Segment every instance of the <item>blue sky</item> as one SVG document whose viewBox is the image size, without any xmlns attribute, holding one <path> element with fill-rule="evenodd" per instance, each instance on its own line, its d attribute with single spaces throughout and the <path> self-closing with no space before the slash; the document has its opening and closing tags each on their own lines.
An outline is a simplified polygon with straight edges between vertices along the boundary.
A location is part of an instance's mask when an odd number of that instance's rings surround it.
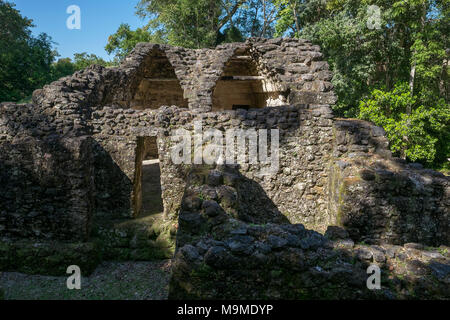
<svg viewBox="0 0 450 320">
<path fill-rule="evenodd" d="M 134 29 L 145 25 L 145 22 L 135 15 L 135 6 L 139 0 L 7 0 L 17 5 L 16 9 L 20 11 L 22 15 L 32 20 L 36 27 L 32 29 L 34 34 L 45 32 L 57 43 L 55 46 L 61 56 L 73 58 L 73 54 L 83 52 L 93 53 L 105 59 L 111 59 L 114 57 L 108 55 L 104 48 L 107 42 L 108 36 L 114 33 L 122 22 L 127 23 Z M 70 15 L 65 12 L 70 5 L 76 5 L 80 7 L 81 11 L 81 30 L 69 30 L 65 24 Z"/>
</svg>

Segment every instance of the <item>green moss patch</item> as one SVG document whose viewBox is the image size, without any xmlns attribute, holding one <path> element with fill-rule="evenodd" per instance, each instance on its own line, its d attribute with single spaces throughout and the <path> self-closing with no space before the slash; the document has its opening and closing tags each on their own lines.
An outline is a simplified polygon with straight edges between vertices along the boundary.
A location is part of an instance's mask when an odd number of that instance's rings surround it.
<svg viewBox="0 0 450 320">
<path fill-rule="evenodd" d="M 85 274 L 89 274 L 93 272 L 101 260 L 98 249 L 94 243 L 74 243 L 46 242 L 17 241 L 13 242 L 0 242 L 0 271 L 15 271 L 30 274 L 65 275 L 68 267 L 72 265 L 78 265 Z"/>
<path fill-rule="evenodd" d="M 165 220 L 163 214 L 158 214 L 141 218 L 135 219 L 108 221 L 97 221 L 93 233 L 94 240 L 100 249 L 103 260 L 126 261 L 146 261 L 158 259 L 165 259 L 172 258 L 175 250 L 175 241 L 176 227 L 172 220 Z"/>
</svg>

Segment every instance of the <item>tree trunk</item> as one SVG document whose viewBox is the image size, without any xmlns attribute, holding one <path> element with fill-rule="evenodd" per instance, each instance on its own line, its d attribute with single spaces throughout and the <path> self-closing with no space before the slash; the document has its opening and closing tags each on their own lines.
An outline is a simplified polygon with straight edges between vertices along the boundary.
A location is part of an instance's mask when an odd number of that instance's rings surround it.
<svg viewBox="0 0 450 320">
<path fill-rule="evenodd" d="M 410 79 L 409 84 L 411 96 L 415 95 L 414 94 L 414 89 L 416 70 L 416 62 L 414 58 L 414 56 L 418 53 L 414 49 L 413 55 L 413 59 L 414 59 L 411 66 L 410 75 Z M 425 28 L 427 9 L 427 5 L 425 1 L 422 6 L 421 23 L 420 30 L 420 34 L 423 34 Z M 411 110 L 408 111 L 410 112 L 407 111 L 408 114 L 411 114 Z"/>
<path fill-rule="evenodd" d="M 409 82 L 410 92 L 411 96 L 414 96 L 414 90 L 416 71 L 416 65 L 415 56 L 417 53 L 415 49 L 414 50 L 413 55 L 413 59 L 410 71 L 410 78 Z M 422 6 L 421 20 L 420 33 L 422 35 L 424 31 L 425 27 L 426 18 L 427 10 L 427 5 L 425 1 Z M 412 106 L 408 104 L 406 111 L 407 115 L 411 115 L 412 113 Z M 408 129 L 411 125 L 409 117 L 407 121 L 407 125 Z M 406 159 L 406 151 L 402 156 L 402 158 Z M 407 143 L 408 141 L 408 136 L 404 137 L 404 139 Z"/>
<path fill-rule="evenodd" d="M 409 83 L 410 93 L 412 97 L 414 94 L 414 85 L 415 79 L 416 67 L 416 63 L 417 62 L 413 61 L 410 71 L 410 78 Z M 416 51 L 414 51 L 413 56 L 416 54 Z"/>
<path fill-rule="evenodd" d="M 298 36 L 299 38 L 300 28 L 298 17 L 297 6 L 297 2 L 294 0 L 294 4 L 293 5 L 291 0 L 290 3 L 292 9 L 295 22 L 297 38 Z"/>
<path fill-rule="evenodd" d="M 267 19 L 266 4 L 266 0 L 263 0 L 263 17 L 264 21 L 262 30 L 261 35 L 261 37 L 264 37 L 265 36 L 266 28 Z"/>
<path fill-rule="evenodd" d="M 238 0 L 235 5 L 225 17 L 218 23 L 217 32 L 219 32 L 222 27 L 232 18 L 237 11 L 246 1 L 247 0 Z"/>
<path fill-rule="evenodd" d="M 450 58 L 449 60 L 450 53 L 450 49 L 446 49 L 446 58 L 444 58 L 442 66 L 442 70 L 439 83 L 439 90 L 440 96 L 444 98 L 448 102 L 450 98 L 449 94 L 448 73 L 448 67 L 450 64 Z"/>
</svg>

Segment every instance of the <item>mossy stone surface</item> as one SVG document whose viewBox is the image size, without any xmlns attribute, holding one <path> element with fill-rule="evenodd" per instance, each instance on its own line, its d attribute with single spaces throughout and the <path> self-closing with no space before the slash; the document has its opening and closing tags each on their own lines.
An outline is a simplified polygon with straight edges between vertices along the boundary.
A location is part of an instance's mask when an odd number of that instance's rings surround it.
<svg viewBox="0 0 450 320">
<path fill-rule="evenodd" d="M 0 242 L 0 271 L 14 271 L 29 274 L 62 275 L 66 275 L 67 268 L 72 265 L 78 265 L 84 274 L 89 274 L 93 272 L 101 260 L 100 254 L 96 244 L 92 242 L 81 243 L 41 242 L 19 241 L 14 242 Z"/>
</svg>

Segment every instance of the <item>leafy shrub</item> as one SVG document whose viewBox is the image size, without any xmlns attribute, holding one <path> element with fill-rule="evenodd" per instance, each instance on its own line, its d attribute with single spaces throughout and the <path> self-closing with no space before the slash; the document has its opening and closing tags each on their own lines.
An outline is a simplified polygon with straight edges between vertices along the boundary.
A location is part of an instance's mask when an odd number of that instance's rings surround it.
<svg viewBox="0 0 450 320">
<path fill-rule="evenodd" d="M 438 100 L 432 105 L 425 106 L 420 102 L 416 96 L 410 96 L 409 87 L 407 83 L 398 83 L 392 91 L 384 91 L 376 89 L 372 91 L 371 97 L 360 102 L 360 111 L 359 118 L 374 122 L 376 125 L 381 126 L 386 130 L 387 136 L 390 142 L 391 151 L 398 156 L 413 161 L 421 162 L 429 165 L 439 162 L 445 162 L 450 156 L 450 105 L 446 103 L 443 99 Z"/>
</svg>

